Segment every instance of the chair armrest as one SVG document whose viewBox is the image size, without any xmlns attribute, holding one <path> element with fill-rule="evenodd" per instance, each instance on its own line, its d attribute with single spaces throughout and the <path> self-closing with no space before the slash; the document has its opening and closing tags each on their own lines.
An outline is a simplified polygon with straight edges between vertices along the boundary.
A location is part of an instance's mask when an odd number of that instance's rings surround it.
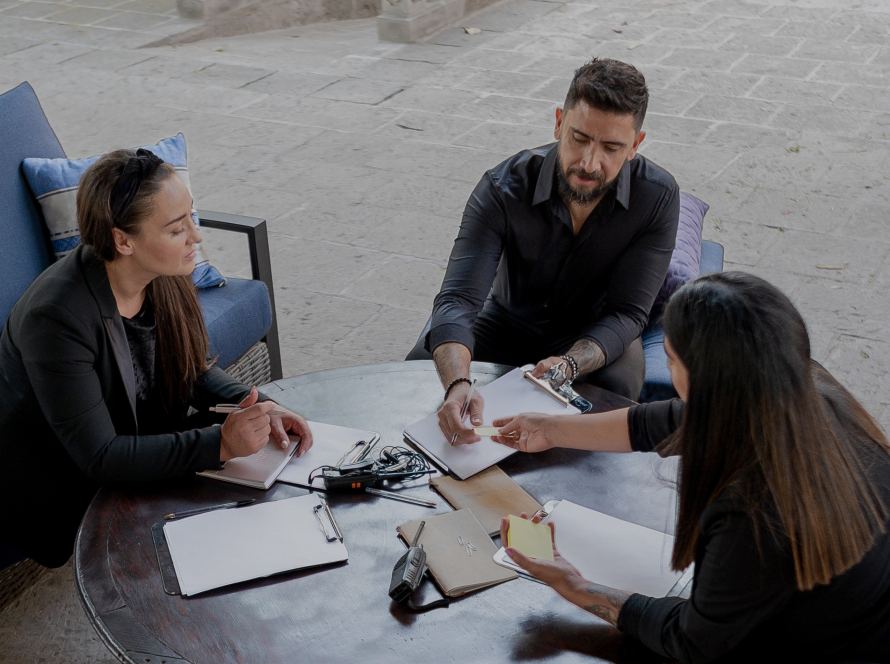
<svg viewBox="0 0 890 664">
<path fill-rule="evenodd" d="M 261 281 L 267 286 L 271 309 L 271 324 L 265 338 L 269 353 L 272 380 L 280 380 L 283 375 L 276 311 L 267 225 L 264 219 L 226 213 L 197 210 L 200 225 L 207 228 L 236 232 L 247 235 L 249 249 L 252 279 Z"/>
</svg>

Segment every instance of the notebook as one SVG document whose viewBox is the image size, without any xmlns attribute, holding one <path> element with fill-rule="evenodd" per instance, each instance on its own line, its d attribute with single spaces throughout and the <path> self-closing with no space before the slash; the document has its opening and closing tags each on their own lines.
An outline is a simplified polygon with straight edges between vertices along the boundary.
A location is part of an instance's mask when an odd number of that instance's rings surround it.
<svg viewBox="0 0 890 664">
<path fill-rule="evenodd" d="M 517 483 L 497 466 L 493 466 L 464 481 L 445 476 L 432 478 L 428 482 L 456 509 L 468 508 L 490 536 L 499 534 L 501 518 L 510 514 L 518 514 L 525 512 L 530 515 L 538 511 L 542 506 Z"/>
<path fill-rule="evenodd" d="M 345 561 L 349 555 L 342 541 L 336 538 L 329 540 L 335 529 L 322 508 L 314 510 L 323 503 L 317 493 L 234 509 L 224 509 L 165 523 L 164 532 L 182 594 L 190 596 L 232 584 L 294 570 Z"/>
<path fill-rule="evenodd" d="M 373 447 L 381 437 L 375 432 L 348 428 L 324 423 L 309 421 L 309 425 L 313 435 L 313 445 L 303 456 L 292 458 L 277 477 L 289 483 L 307 487 L 324 488 L 324 482 L 320 477 L 310 484 L 308 478 L 312 471 L 324 465 L 336 466 L 343 455 L 347 453 L 347 461 L 363 450 L 364 446 L 350 451 L 357 441 L 365 441 Z"/>
<path fill-rule="evenodd" d="M 398 526 L 398 531 L 407 544 L 412 541 L 421 521 L 426 522 L 417 544 L 422 544 L 427 556 L 429 571 L 445 595 L 451 597 L 459 596 L 475 590 L 517 578 L 517 574 L 495 564 L 492 558 L 497 548 L 477 520 L 469 510 L 463 509 L 409 522 Z"/>
<path fill-rule="evenodd" d="M 274 482 L 282 470 L 293 457 L 299 447 L 300 436 L 289 435 L 290 444 L 287 449 L 282 449 L 277 441 L 270 436 L 269 441 L 265 447 L 251 456 L 231 459 L 224 464 L 222 469 L 198 472 L 197 475 L 262 489 L 268 489 Z"/>
<path fill-rule="evenodd" d="M 653 597 L 661 597 L 678 594 L 692 578 L 692 567 L 680 573 L 673 571 L 670 566 L 674 537 L 649 528 L 629 522 L 562 500 L 542 523 L 552 522 L 555 527 L 555 545 L 560 554 L 577 569 L 586 580 L 630 593 L 638 593 Z M 502 547 L 495 555 L 495 562 L 509 569 L 522 573 Z"/>
<path fill-rule="evenodd" d="M 484 438 L 475 444 L 451 446 L 439 428 L 437 414 L 435 413 L 407 427 L 404 432 L 405 437 L 439 465 L 461 479 L 465 479 L 495 464 L 517 451 Z M 561 404 L 523 377 L 523 371 L 532 369 L 530 365 L 522 368 L 515 369 L 478 390 L 485 400 L 483 416 L 485 426 L 490 426 L 493 419 L 529 412 L 552 414 L 579 414 L 579 410 L 573 406 Z"/>
</svg>

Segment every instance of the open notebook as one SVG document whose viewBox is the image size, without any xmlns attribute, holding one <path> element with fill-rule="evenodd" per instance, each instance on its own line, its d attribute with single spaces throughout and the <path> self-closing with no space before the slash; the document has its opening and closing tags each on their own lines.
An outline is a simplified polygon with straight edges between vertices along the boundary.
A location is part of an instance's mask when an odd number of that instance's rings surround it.
<svg viewBox="0 0 890 664">
<path fill-rule="evenodd" d="M 197 475 L 262 489 L 269 489 L 281 471 L 291 459 L 299 448 L 300 436 L 289 435 L 290 444 L 287 449 L 282 449 L 276 440 L 270 436 L 269 441 L 265 447 L 253 455 L 231 459 L 225 463 L 222 469 L 198 472 Z"/>
<path fill-rule="evenodd" d="M 427 454 L 435 462 L 461 479 L 465 479 L 495 464 L 517 451 L 484 438 L 475 444 L 451 446 L 439 428 L 437 414 L 435 413 L 407 427 L 404 432 L 405 437 Z M 515 369 L 478 390 L 485 400 L 483 416 L 484 425 L 489 427 L 494 419 L 529 412 L 552 414 L 579 414 L 579 410 L 573 406 L 564 406 L 523 377 L 523 372 L 532 366 Z"/>
<path fill-rule="evenodd" d="M 364 450 L 364 446 L 353 448 L 358 441 L 364 441 L 373 447 L 381 437 L 377 432 L 354 429 L 313 421 L 308 423 L 313 434 L 313 446 L 302 456 L 292 458 L 279 474 L 277 478 L 289 483 L 324 489 L 324 481 L 319 476 L 311 485 L 308 480 L 310 473 L 321 466 L 328 465 L 333 466 L 338 465 L 339 460 L 346 454 L 346 462 Z"/>
<path fill-rule="evenodd" d="M 182 594 L 190 596 L 227 585 L 299 569 L 345 561 L 349 557 L 342 540 L 334 536 L 336 530 L 317 493 L 303 496 L 259 504 L 241 508 L 219 510 L 166 523 L 163 529 Z"/>
<path fill-rule="evenodd" d="M 675 572 L 670 567 L 674 537 L 649 528 L 629 522 L 562 500 L 541 523 L 553 522 L 555 529 L 555 545 L 560 554 L 577 569 L 586 580 L 620 590 L 656 597 L 680 594 L 692 577 L 692 567 L 682 572 Z M 527 576 L 506 554 L 502 547 L 493 557 L 496 563 Z"/>
</svg>

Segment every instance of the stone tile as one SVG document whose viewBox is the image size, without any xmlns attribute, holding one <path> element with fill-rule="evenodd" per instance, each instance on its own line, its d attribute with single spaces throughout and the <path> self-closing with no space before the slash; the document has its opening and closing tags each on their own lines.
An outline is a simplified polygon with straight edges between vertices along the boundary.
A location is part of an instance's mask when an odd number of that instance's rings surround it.
<svg viewBox="0 0 890 664">
<path fill-rule="evenodd" d="M 427 62 L 407 60 L 402 60 L 383 58 L 366 58 L 363 66 L 355 72 L 356 76 L 378 80 L 396 82 L 406 86 L 432 75 L 441 69 L 440 65 Z"/>
<path fill-rule="evenodd" d="M 371 205 L 387 208 L 394 211 L 412 211 L 419 214 L 429 212 L 439 214 L 446 214 L 454 209 L 464 207 L 468 194 L 466 182 L 452 187 L 447 180 L 437 177 L 405 174 L 368 195 L 362 202 Z"/>
<path fill-rule="evenodd" d="M 272 249 L 273 269 L 277 272 L 287 272 L 287 277 L 281 282 L 309 291 L 330 294 L 338 294 L 361 277 L 381 264 L 386 258 L 386 254 L 366 248 L 294 237 L 278 235 Z"/>
<path fill-rule="evenodd" d="M 748 18 L 728 16 L 723 16 L 715 19 L 709 16 L 703 16 L 712 20 L 707 24 L 707 31 L 725 35 L 729 33 L 749 35 L 771 36 L 779 32 L 789 22 L 785 19 L 771 18 Z"/>
<path fill-rule="evenodd" d="M 281 321 L 280 326 L 288 331 L 280 336 L 282 344 L 294 349 L 315 354 L 331 353 L 335 343 L 363 324 L 378 312 L 381 307 L 372 303 L 339 296 L 318 293 L 306 290 L 298 284 L 293 283 L 286 288 L 276 289 L 276 305 Z"/>
<path fill-rule="evenodd" d="M 755 99 L 762 99 L 774 101 L 804 103 L 825 105 L 830 104 L 842 89 L 840 85 L 828 83 L 820 83 L 813 81 L 798 81 L 781 78 L 766 77 L 750 92 L 748 96 Z"/>
<path fill-rule="evenodd" d="M 43 18 L 57 12 L 69 9 L 66 5 L 40 2 L 20 2 L 2 10 L 1 16 L 5 18 L 9 16 L 30 19 Z"/>
<path fill-rule="evenodd" d="M 495 167 L 513 154 L 503 145 L 490 151 L 479 149 L 468 150 L 464 153 L 461 164 L 445 174 L 446 179 L 466 182 L 476 186 L 486 171 Z M 529 145 L 533 144 L 535 140 L 540 141 L 536 134 L 532 134 Z"/>
<path fill-rule="evenodd" d="M 550 71 L 538 71 L 533 68 L 541 59 L 540 55 L 485 49 L 473 49 L 450 62 L 451 66 L 467 67 L 489 71 L 514 72 L 521 71 L 528 74 L 550 75 Z"/>
<path fill-rule="evenodd" d="M 335 355 L 343 357 L 366 357 L 373 353 L 373 360 L 367 360 L 375 363 L 403 361 L 414 345 L 430 314 L 398 308 L 384 307 L 363 324 L 333 345 Z"/>
<path fill-rule="evenodd" d="M 450 64 L 446 64 L 439 67 L 431 74 L 420 77 L 413 83 L 420 87 L 447 88 L 454 88 L 459 86 L 463 82 L 478 72 L 477 69 Z"/>
<path fill-rule="evenodd" d="M 881 88 L 858 86 L 847 86 L 840 93 L 835 100 L 835 105 L 839 107 L 866 109 L 878 111 L 886 111 L 890 106 L 890 91 L 886 88 Z"/>
<path fill-rule="evenodd" d="M 138 13 L 132 12 L 119 12 L 107 18 L 97 22 L 100 27 L 119 28 L 131 30 L 151 30 L 161 25 L 169 22 L 169 17 L 163 15 Z"/>
<path fill-rule="evenodd" d="M 303 194 L 303 205 L 298 209 L 285 214 L 275 220 L 272 226 L 276 233 L 289 236 L 346 243 L 355 242 L 357 238 L 392 218 L 397 212 L 390 209 L 357 203 L 351 200 L 344 201 L 336 192 L 326 191 L 310 191 Z"/>
<path fill-rule="evenodd" d="M 713 0 L 696 9 L 700 13 L 747 17 L 762 15 L 767 9 L 766 5 L 756 2 L 751 2 L 747 0 Z"/>
<path fill-rule="evenodd" d="M 872 287 L 836 282 L 826 279 L 816 279 L 810 280 L 794 294 L 794 304 L 808 314 L 808 318 L 820 326 L 829 328 L 837 335 L 849 335 L 890 342 L 890 314 L 885 307 L 874 306 L 883 299 L 883 293 Z"/>
<path fill-rule="evenodd" d="M 647 138 L 659 141 L 692 144 L 699 142 L 704 136 L 708 134 L 713 124 L 711 121 L 690 119 L 673 116 L 662 115 L 653 113 L 647 113 L 644 124 L 644 128 L 647 133 Z"/>
<path fill-rule="evenodd" d="M 645 156 L 670 172 L 675 178 L 682 189 L 693 183 L 712 179 L 736 158 L 736 153 L 731 150 L 701 145 L 692 146 L 673 143 L 647 142 L 641 146 L 641 151 Z"/>
<path fill-rule="evenodd" d="M 98 22 L 104 19 L 118 15 L 118 13 L 112 10 L 84 7 L 74 7 L 43 17 L 48 20 L 67 24 L 82 25 L 90 25 Z"/>
<path fill-rule="evenodd" d="M 734 269 L 743 269 L 748 266 L 757 266 L 783 234 L 780 230 L 761 225 L 723 219 L 719 219 L 717 224 L 711 223 L 706 224 L 703 233 L 703 238 L 723 244 L 725 251 L 725 261 L 741 267 Z M 785 267 L 779 262 L 769 264 L 774 267 Z"/>
<path fill-rule="evenodd" d="M 539 56 L 526 66 L 522 68 L 522 72 L 526 73 L 560 77 L 570 79 L 573 77 L 575 70 L 584 64 L 584 59 L 551 54 Z M 522 57 L 526 57 L 524 54 L 518 54 Z"/>
<path fill-rule="evenodd" d="M 324 370 L 376 362 L 372 357 L 373 349 L 365 349 L 364 353 L 351 357 L 342 357 L 329 354 L 315 354 L 306 352 L 287 345 L 282 345 L 281 349 L 283 373 L 286 378 Z M 282 316 L 279 312 L 279 321 Z"/>
<path fill-rule="evenodd" d="M 15 63 L 25 63 L 29 68 L 44 65 L 56 65 L 85 54 L 91 53 L 93 49 L 88 47 L 71 45 L 53 42 L 36 45 L 25 49 L 17 50 L 3 58 L 4 64 Z"/>
<path fill-rule="evenodd" d="M 208 62 L 199 60 L 158 56 L 145 58 L 133 64 L 120 68 L 121 74 L 128 76 L 139 76 L 175 79 L 184 77 L 209 64 Z M 144 53 L 150 56 L 149 52 Z"/>
<path fill-rule="evenodd" d="M 439 113 L 453 113 L 460 107 L 477 99 L 478 95 L 472 92 L 459 90 L 452 90 L 441 88 L 416 86 L 404 90 L 385 101 L 383 105 L 390 108 L 425 111 Z"/>
<path fill-rule="evenodd" d="M 423 43 L 419 44 L 412 44 L 404 46 L 384 55 L 387 59 L 416 61 L 437 64 L 444 64 L 453 61 L 464 53 L 464 49 L 453 46 L 446 46 L 429 43 Z"/>
<path fill-rule="evenodd" d="M 487 42 L 496 37 L 497 33 L 485 32 L 478 34 L 468 35 L 463 27 L 444 28 L 427 39 L 428 43 L 444 46 L 473 48 Z"/>
<path fill-rule="evenodd" d="M 435 261 L 445 265 L 458 232 L 461 220 L 461 214 L 443 216 L 430 213 L 402 212 L 356 239 L 357 244 L 392 253 Z"/>
<path fill-rule="evenodd" d="M 874 118 L 874 114 L 862 111 L 856 111 L 826 106 L 787 104 L 772 122 L 775 126 L 798 132 L 809 131 L 818 131 L 837 136 L 855 136 Z"/>
<path fill-rule="evenodd" d="M 795 58 L 827 61 L 861 63 L 866 62 L 879 51 L 877 46 L 852 44 L 848 42 L 809 39 L 804 41 L 798 50 L 793 53 Z"/>
<path fill-rule="evenodd" d="M 643 25 L 652 25 L 661 28 L 671 28 L 694 29 L 701 28 L 713 22 L 713 16 L 706 14 L 694 14 L 681 11 L 672 11 L 669 9 L 658 9 L 645 18 L 636 20 L 635 23 Z"/>
<path fill-rule="evenodd" d="M 298 98 L 275 94 L 237 111 L 237 115 L 248 118 L 279 121 L 285 123 L 327 128 L 340 131 L 373 132 L 392 121 L 401 114 L 400 110 L 348 102 L 333 102 L 310 97 Z"/>
<path fill-rule="evenodd" d="M 34 40 L 28 39 L 4 38 L 6 39 L 0 40 L 0 57 L 36 46 Z M 3 60 L 4 64 L 9 61 Z"/>
<path fill-rule="evenodd" d="M 455 140 L 455 144 L 503 154 L 503 159 L 522 150 L 547 144 L 553 141 L 552 128 L 487 122 L 486 123 Z"/>
<path fill-rule="evenodd" d="M 552 78 L 540 87 L 531 92 L 529 96 L 533 98 L 550 101 L 561 106 L 565 99 L 571 83 L 571 79 L 559 78 Z"/>
<path fill-rule="evenodd" d="M 778 144 L 762 147 L 758 150 L 742 154 L 720 176 L 722 181 L 745 186 L 770 188 L 787 187 L 791 190 L 806 188 L 815 190 L 818 182 L 827 172 L 829 168 L 819 150 L 814 149 L 805 142 L 802 145 L 795 141 L 786 140 Z"/>
<path fill-rule="evenodd" d="M 832 229 L 835 234 L 857 239 L 867 242 L 885 238 L 890 222 L 886 205 L 864 202 L 858 202 L 852 212 L 847 217 L 846 222 Z"/>
<path fill-rule="evenodd" d="M 116 71 L 150 59 L 151 55 L 141 51 L 116 50 L 94 49 L 82 55 L 70 58 L 64 61 L 64 67 L 80 68 L 90 70 Z"/>
<path fill-rule="evenodd" d="M 492 93 L 516 97 L 528 97 L 530 92 L 542 86 L 549 81 L 547 77 L 522 73 L 518 73 L 498 71 L 484 71 L 473 75 L 461 83 L 460 88 L 479 92 Z"/>
<path fill-rule="evenodd" d="M 414 341 L 432 308 L 433 299 L 440 289 L 445 272 L 444 266 L 432 262 L 395 256 L 391 256 L 374 269 L 364 275 L 344 290 L 343 295 L 366 301 L 417 312 L 424 317 L 422 322 L 415 327 Z M 410 345 L 405 352 L 410 351 Z"/>
<path fill-rule="evenodd" d="M 271 94 L 280 94 L 298 97 L 302 97 L 318 91 L 339 80 L 339 77 L 281 71 L 277 71 L 244 85 L 245 89 L 250 91 Z"/>
<path fill-rule="evenodd" d="M 409 111 L 400 115 L 391 122 L 379 129 L 378 133 L 403 139 L 440 143 L 448 143 L 460 136 L 480 125 L 482 121 L 473 119 L 418 111 Z"/>
<path fill-rule="evenodd" d="M 890 349 L 890 344 L 883 342 L 843 335 L 839 337 L 838 342 L 823 365 L 858 399 L 866 402 L 878 395 L 882 396 L 888 393 L 886 358 Z"/>
<path fill-rule="evenodd" d="M 356 78 L 346 78 L 329 85 L 309 96 L 325 99 L 355 103 L 375 105 L 384 101 L 404 90 L 404 85 L 395 82 Z"/>
<path fill-rule="evenodd" d="M 856 65 L 848 63 L 823 63 L 813 75 L 814 80 L 838 83 L 846 85 L 857 85 L 881 87 L 887 87 L 890 76 L 890 66 L 872 63 L 864 65 Z"/>
<path fill-rule="evenodd" d="M 833 16 L 838 14 L 837 8 L 832 8 L 828 7 L 822 8 L 799 7 L 787 4 L 783 6 L 773 6 L 762 15 L 767 18 L 788 19 L 794 22 L 817 22 L 822 23 L 827 21 Z"/>
<path fill-rule="evenodd" d="M 492 95 L 477 98 L 454 111 L 456 115 L 495 122 L 534 125 L 544 127 L 552 127 L 554 122 L 556 103 L 552 102 L 533 100 L 497 95 Z"/>
<path fill-rule="evenodd" d="M 875 277 L 882 263 L 890 251 L 890 244 L 883 242 L 872 242 L 865 244 L 854 238 L 800 232 L 788 230 L 778 240 L 765 260 L 799 274 L 857 284 L 864 284 Z M 818 268 L 819 266 L 842 266 L 843 270 Z"/>
<path fill-rule="evenodd" d="M 377 137 L 390 142 L 390 147 L 367 155 L 364 162 L 369 168 L 385 170 L 392 174 L 395 181 L 402 177 L 395 174 L 423 175 L 441 178 L 446 173 L 467 163 L 473 152 L 470 148 L 452 145 L 434 144 L 405 140 L 397 142 L 379 136 Z M 464 178 L 452 186 L 459 189 L 463 188 Z M 469 189 L 465 192 L 469 196 Z"/>
<path fill-rule="evenodd" d="M 300 192 L 268 189 L 243 185 L 229 185 L 208 195 L 202 196 L 199 202 L 201 208 L 216 211 L 262 218 L 267 220 L 271 226 L 275 220 L 285 214 L 301 207 L 304 203 L 304 197 Z"/>
<path fill-rule="evenodd" d="M 781 109 L 780 105 L 773 102 L 714 95 L 707 95 L 685 112 L 686 117 L 728 121 L 739 123 L 765 125 Z"/>
<path fill-rule="evenodd" d="M 729 71 L 737 62 L 741 60 L 744 54 L 735 52 L 726 52 L 719 50 L 713 50 L 701 48 L 679 48 L 658 63 L 663 66 L 695 69 L 709 71 Z"/>
<path fill-rule="evenodd" d="M 701 95 L 697 93 L 690 93 L 684 90 L 667 89 L 651 93 L 647 112 L 659 113 L 666 115 L 681 115 L 694 105 L 701 99 Z"/>
<path fill-rule="evenodd" d="M 720 46 L 721 51 L 748 53 L 781 57 L 790 55 L 801 43 L 801 39 L 781 37 L 739 34 Z"/>
<path fill-rule="evenodd" d="M 217 64 L 208 64 L 197 68 L 192 72 L 180 78 L 183 82 L 217 86 L 229 88 L 241 88 L 269 76 L 274 72 L 264 69 L 216 63 Z M 249 92 L 258 92 L 255 88 Z"/>
<path fill-rule="evenodd" d="M 786 23 L 776 34 L 777 37 L 786 38 L 802 38 L 832 41 L 844 41 L 857 29 L 853 26 L 823 22 L 800 22 L 794 21 Z"/>
<path fill-rule="evenodd" d="M 768 75 L 804 79 L 820 65 L 812 61 L 792 58 L 777 58 L 752 54 L 748 54 L 732 68 L 732 73 L 737 74 L 745 73 L 759 75 Z"/>
<path fill-rule="evenodd" d="M 691 70 L 684 73 L 671 84 L 670 89 L 690 91 L 700 93 L 709 93 L 735 97 L 745 96 L 761 79 L 761 75 L 729 74 L 722 72 L 713 72 L 697 70 Z"/>
<path fill-rule="evenodd" d="M 116 8 L 123 11 L 128 11 L 163 14 L 175 14 L 176 10 L 176 0 L 132 0 L 118 5 L 117 4 Z"/>
<path fill-rule="evenodd" d="M 835 232 L 843 226 L 853 207 L 854 202 L 844 198 L 819 195 L 804 191 L 789 191 L 781 189 L 757 188 L 750 197 L 741 204 L 733 217 L 749 223 L 754 223 L 782 229 L 790 229 L 822 234 Z"/>
</svg>

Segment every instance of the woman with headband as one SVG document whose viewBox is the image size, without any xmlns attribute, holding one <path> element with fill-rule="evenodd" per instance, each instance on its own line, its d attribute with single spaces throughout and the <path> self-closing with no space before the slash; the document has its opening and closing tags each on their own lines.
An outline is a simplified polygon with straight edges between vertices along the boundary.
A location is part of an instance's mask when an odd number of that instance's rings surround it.
<svg viewBox="0 0 890 664">
<path fill-rule="evenodd" d="M 503 433 L 518 432 L 516 438 L 500 436 L 499 442 L 530 453 L 561 446 L 603 452 L 654 452 L 679 456 L 678 515 L 671 565 L 677 571 L 696 564 L 690 599 L 648 597 L 602 586 L 584 578 L 559 555 L 553 563 L 510 553 L 516 562 L 572 603 L 618 627 L 660 655 L 687 663 L 740 662 L 890 661 L 890 447 L 883 432 L 856 399 L 811 358 L 809 338 L 803 319 L 786 296 L 762 279 L 736 271 L 701 277 L 683 287 L 669 300 L 663 319 L 668 365 L 680 399 L 641 405 L 597 415 L 554 417 L 527 414 L 494 422 Z"/>
<path fill-rule="evenodd" d="M 0 514 L 0 542 L 47 566 L 61 566 L 70 557 L 79 523 L 95 492 L 102 483 L 159 480 L 219 467 L 222 461 L 255 453 L 273 436 L 283 448 L 288 445 L 287 430 L 301 436 L 300 455 L 312 446 L 312 437 L 304 418 L 292 413 L 271 413 L 276 404 L 227 375 L 212 360 L 200 303 L 190 276 L 195 266 L 195 245 L 202 239 L 191 215 L 192 198 L 172 167 L 147 150 L 116 150 L 100 158 L 85 172 L 77 191 L 77 217 L 83 243 L 70 254 L 43 272 L 10 311 L 0 339 L 0 494 L 4 508 Z M 239 403 L 243 409 L 220 420 L 207 409 L 220 402 Z"/>
</svg>

